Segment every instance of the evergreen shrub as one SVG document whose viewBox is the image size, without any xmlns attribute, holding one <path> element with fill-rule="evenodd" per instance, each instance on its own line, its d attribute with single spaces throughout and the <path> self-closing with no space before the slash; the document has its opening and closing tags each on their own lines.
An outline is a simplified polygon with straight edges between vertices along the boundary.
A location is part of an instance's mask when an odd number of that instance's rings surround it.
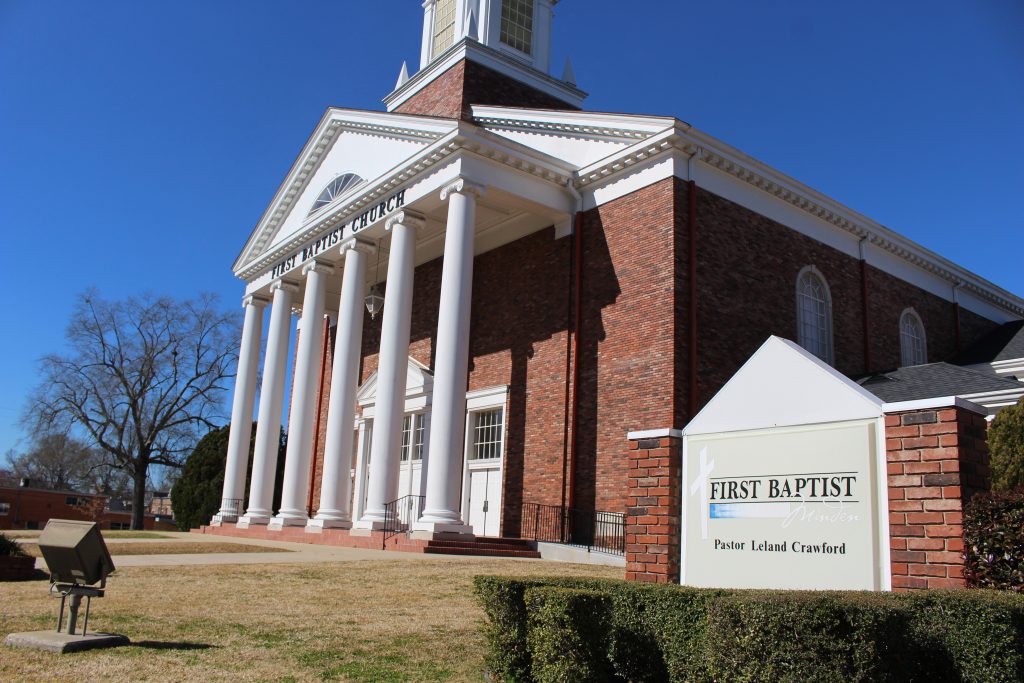
<svg viewBox="0 0 1024 683">
<path fill-rule="evenodd" d="M 965 568 L 965 577 L 970 587 L 1003 589 L 1018 592 L 1024 592 L 1024 487 L 1006 495 L 975 495 L 964 510 Z"/>
<path fill-rule="evenodd" d="M 489 645 L 488 668 L 499 681 L 819 681 L 1024 681 L 1024 596 L 998 591 L 935 591 L 903 594 L 856 592 L 765 591 L 716 590 L 599 579 L 476 577 L 475 588 L 486 614 L 485 633 Z"/>
</svg>

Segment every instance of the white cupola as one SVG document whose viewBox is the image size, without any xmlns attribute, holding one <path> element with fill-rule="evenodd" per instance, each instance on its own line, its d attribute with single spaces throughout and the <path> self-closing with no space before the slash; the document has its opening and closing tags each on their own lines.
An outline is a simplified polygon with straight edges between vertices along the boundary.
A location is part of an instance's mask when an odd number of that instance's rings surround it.
<svg viewBox="0 0 1024 683">
<path fill-rule="evenodd" d="M 559 0 L 424 0 L 424 17 L 420 69 L 424 68 L 462 40 L 467 38 L 506 54 L 546 74 L 550 68 L 552 8 Z"/>
</svg>

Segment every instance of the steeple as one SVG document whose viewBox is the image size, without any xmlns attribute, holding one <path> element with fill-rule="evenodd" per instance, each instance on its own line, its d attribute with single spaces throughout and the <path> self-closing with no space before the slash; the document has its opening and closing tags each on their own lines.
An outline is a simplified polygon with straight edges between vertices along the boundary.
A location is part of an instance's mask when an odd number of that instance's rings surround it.
<svg viewBox="0 0 1024 683">
<path fill-rule="evenodd" d="M 470 104 L 482 104 L 546 108 L 579 109 L 586 94 L 578 89 L 574 81 L 556 78 L 550 74 L 553 9 L 558 0 L 424 0 L 420 71 L 406 80 L 400 78 L 395 90 L 385 100 L 388 110 L 468 119 Z M 570 69 L 567 76 L 574 78 Z"/>
</svg>

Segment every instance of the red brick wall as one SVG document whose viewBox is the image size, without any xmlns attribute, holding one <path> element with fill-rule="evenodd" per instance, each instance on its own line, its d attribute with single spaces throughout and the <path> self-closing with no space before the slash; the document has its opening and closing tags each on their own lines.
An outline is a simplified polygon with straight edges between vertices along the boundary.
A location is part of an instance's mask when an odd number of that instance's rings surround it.
<svg viewBox="0 0 1024 683">
<path fill-rule="evenodd" d="M 461 60 L 395 109 L 396 113 L 424 115 L 471 120 L 470 106 L 474 104 L 559 109 L 578 109 L 558 99 L 473 61 Z"/>
<path fill-rule="evenodd" d="M 975 493 L 989 489 L 989 477 L 985 419 L 982 415 L 960 408 L 897 413 L 886 416 L 886 440 L 889 494 L 889 511 L 892 584 L 894 590 L 964 587 L 962 507 Z"/>
<path fill-rule="evenodd" d="M 663 583 L 678 583 L 680 575 L 681 491 L 679 484 L 681 477 L 681 439 L 674 437 L 628 441 L 628 495 L 626 513 L 626 578 L 630 580 Z"/>
<path fill-rule="evenodd" d="M 684 426 L 687 417 L 688 355 L 687 185 L 678 179 L 667 179 L 583 214 L 583 250 L 580 427 L 574 502 L 580 507 L 623 512 L 627 504 L 627 470 L 622 454 L 622 438 L 631 430 Z M 565 500 L 570 395 L 573 264 L 573 238 L 555 240 L 551 228 L 478 256 L 474 263 L 469 389 L 510 384 L 504 483 L 504 531 L 514 534 L 522 501 L 561 505 Z M 837 367 L 853 375 L 864 370 L 859 261 L 698 187 L 697 218 L 698 356 L 699 404 L 705 403 L 770 334 L 796 338 L 795 279 L 801 267 L 814 263 L 828 279 L 833 301 Z M 932 358 L 953 347 L 953 307 L 946 301 L 871 269 L 872 328 L 882 341 L 875 341 L 876 365 L 898 357 L 897 315 L 912 304 L 924 318 Z M 416 267 L 410 355 L 431 368 L 442 264 L 441 258 Z M 381 319 L 364 318 L 361 383 L 376 371 Z M 964 312 L 961 333 L 967 339 L 993 325 Z M 322 464 L 326 414 L 322 414 L 317 461 Z M 330 371 L 321 408 L 325 410 Z"/>
<path fill-rule="evenodd" d="M 669 178 L 585 213 L 583 221 L 583 299 L 580 344 L 580 402 L 575 504 L 579 507 L 621 512 L 625 507 L 627 477 L 621 451 L 625 433 L 639 429 L 675 427 L 676 405 L 681 399 L 676 392 L 677 330 L 674 322 L 677 288 L 673 274 L 676 268 L 673 245 L 677 239 L 676 180 Z"/>
<path fill-rule="evenodd" d="M 111 529 L 111 522 L 128 525 L 131 521 L 131 512 L 113 512 L 96 507 L 106 503 L 106 497 L 86 494 L 44 490 L 40 489 L 0 488 L 0 503 L 7 503 L 10 507 L 6 514 L 0 514 L 0 529 L 26 529 L 32 527 L 42 530 L 50 519 L 64 519 L 82 521 L 97 521 L 102 529 Z M 176 530 L 175 525 L 168 523 L 156 524 L 154 515 L 148 514 L 144 517 L 144 529 L 153 529 Z M 73 497 L 82 503 L 72 505 L 67 503 L 68 497 Z"/>
<path fill-rule="evenodd" d="M 842 373 L 853 376 L 866 373 L 859 260 L 703 189 L 698 189 L 697 215 L 698 251 L 699 402 L 703 406 L 770 334 L 796 340 L 797 335 L 795 283 L 800 269 L 813 264 L 825 277 L 832 297 L 835 365 Z M 895 369 L 899 364 L 898 318 L 903 309 L 912 305 L 921 316 L 926 330 L 930 361 L 951 357 L 955 349 L 955 308 L 952 303 L 869 266 L 868 283 L 873 371 Z M 962 310 L 961 339 L 965 346 L 996 325 Z"/>
<path fill-rule="evenodd" d="M 0 490 L 0 503 L 7 503 L 10 507 L 8 514 L 0 514 L 0 529 L 27 529 L 30 522 L 35 522 L 37 528 L 42 529 L 50 518 L 86 521 L 92 519 L 92 506 L 100 501 L 105 501 L 105 497 L 36 489 L 5 488 Z M 82 505 L 70 505 L 66 502 L 69 496 L 82 501 Z"/>
</svg>

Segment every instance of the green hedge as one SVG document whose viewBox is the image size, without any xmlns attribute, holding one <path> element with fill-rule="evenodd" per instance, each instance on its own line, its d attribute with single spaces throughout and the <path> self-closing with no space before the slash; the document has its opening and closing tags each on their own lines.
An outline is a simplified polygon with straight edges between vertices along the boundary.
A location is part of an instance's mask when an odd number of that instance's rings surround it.
<svg viewBox="0 0 1024 683">
<path fill-rule="evenodd" d="M 908 594 L 778 591 L 723 591 L 598 579 L 482 577 L 476 577 L 476 590 L 487 616 L 485 631 L 489 646 L 488 668 L 500 681 L 636 681 L 928 681 L 1024 681 L 1024 596 L 992 591 L 937 591 Z"/>
<path fill-rule="evenodd" d="M 963 515 L 965 550 L 965 578 L 970 587 L 1003 589 L 1024 593 L 1024 487 L 1007 495 L 975 495 L 966 507 Z"/>
</svg>

